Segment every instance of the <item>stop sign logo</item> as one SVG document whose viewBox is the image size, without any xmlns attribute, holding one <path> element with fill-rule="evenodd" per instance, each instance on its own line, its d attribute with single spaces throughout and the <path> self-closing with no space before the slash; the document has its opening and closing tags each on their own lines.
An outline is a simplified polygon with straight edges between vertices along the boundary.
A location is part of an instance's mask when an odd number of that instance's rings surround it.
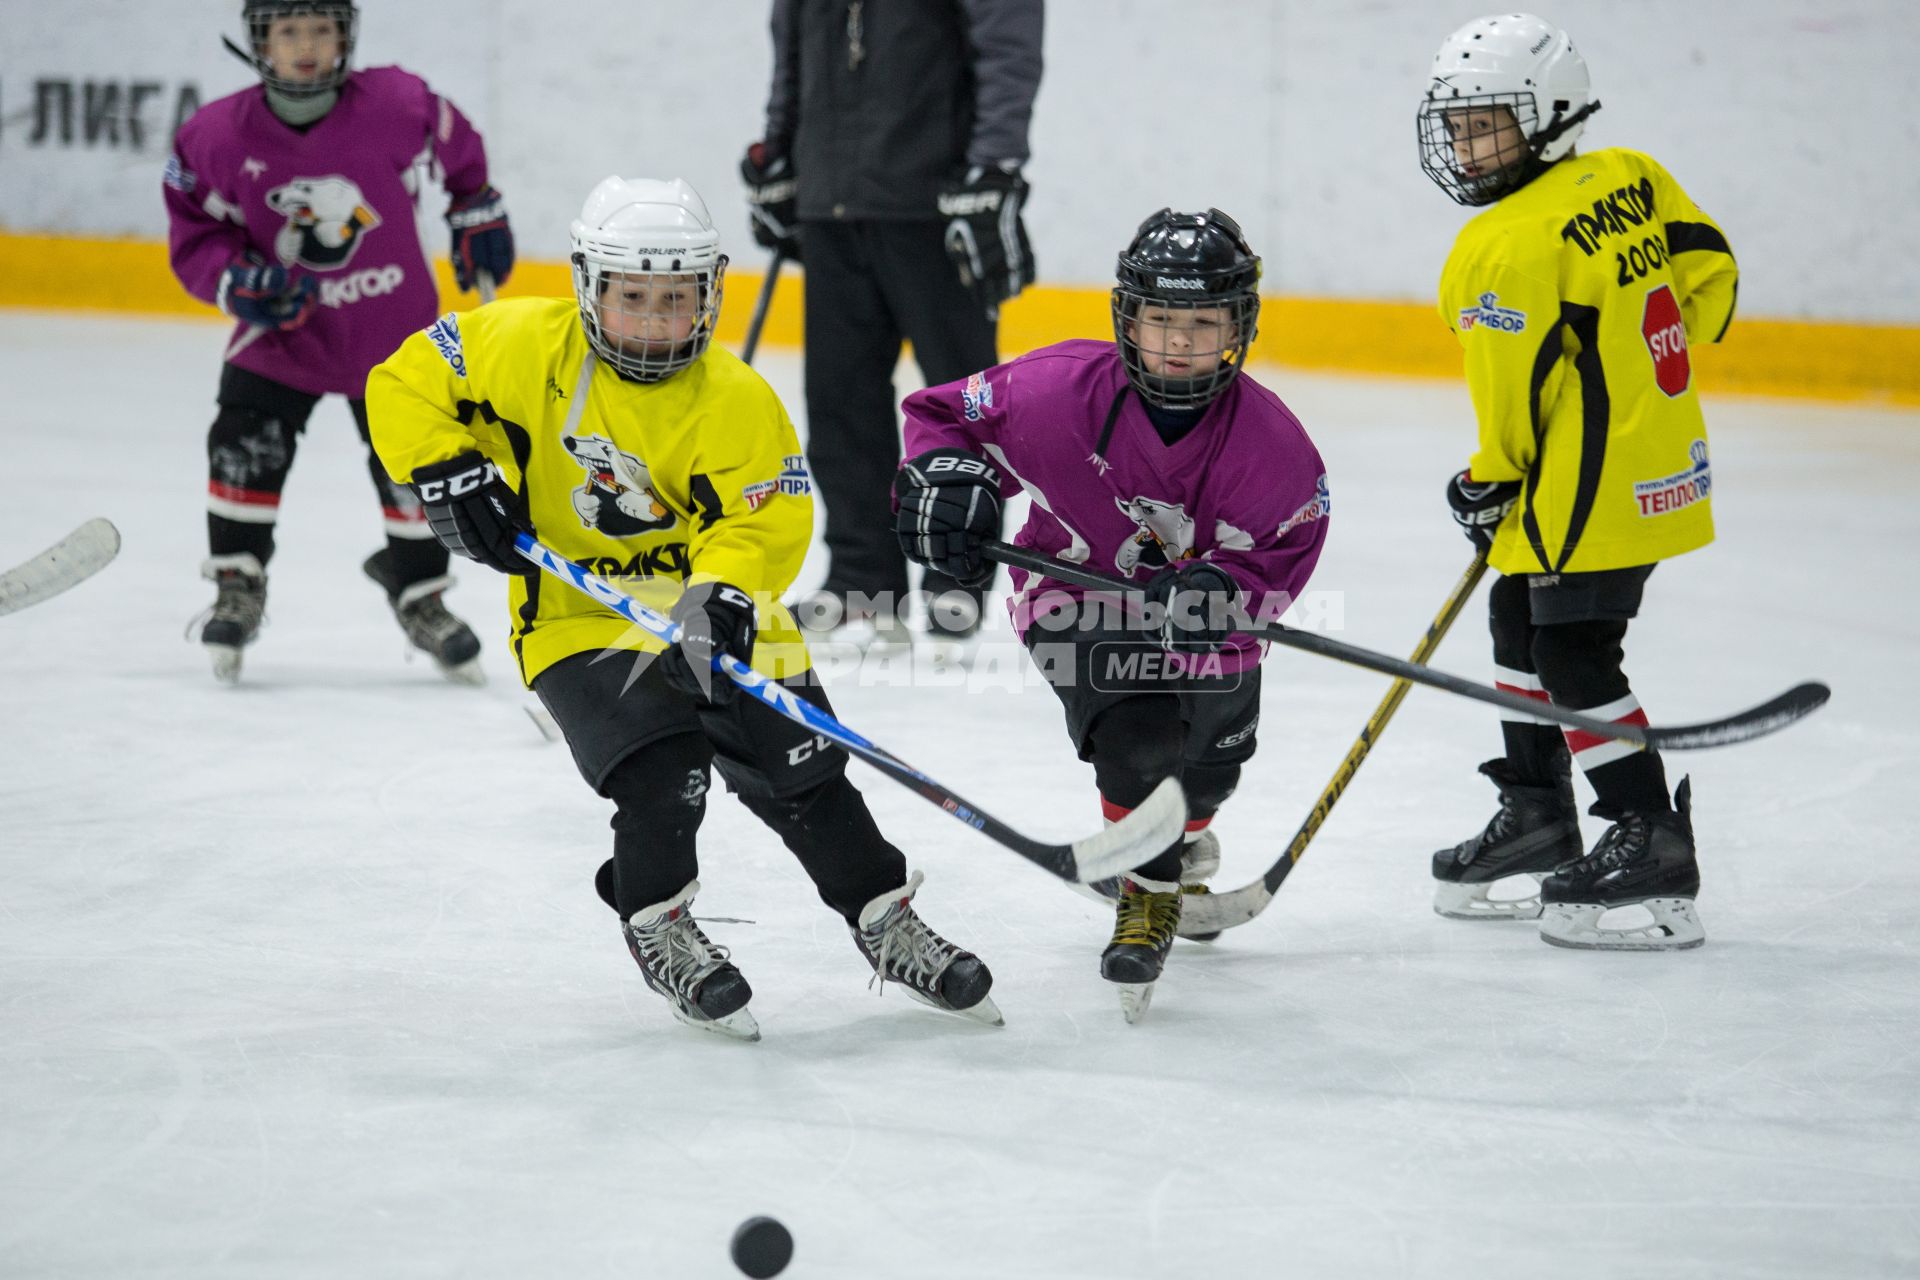
<svg viewBox="0 0 1920 1280">
<path fill-rule="evenodd" d="M 1690 359 L 1685 328 L 1679 306 L 1670 286 L 1663 283 L 1647 294 L 1642 324 L 1643 336 L 1653 361 L 1657 386 L 1669 397 L 1679 396 L 1689 388 L 1691 374 Z"/>
</svg>

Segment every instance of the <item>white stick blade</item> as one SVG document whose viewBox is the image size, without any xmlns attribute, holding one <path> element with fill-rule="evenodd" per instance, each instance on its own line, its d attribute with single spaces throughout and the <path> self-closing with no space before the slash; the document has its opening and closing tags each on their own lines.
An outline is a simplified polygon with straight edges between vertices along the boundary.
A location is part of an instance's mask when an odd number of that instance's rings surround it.
<svg viewBox="0 0 1920 1280">
<path fill-rule="evenodd" d="M 1139 807 L 1098 834 L 1073 843 L 1077 879 L 1084 884 L 1116 875 L 1147 862 L 1174 844 L 1183 835 L 1188 812 L 1184 793 L 1176 778 L 1164 779 Z"/>
<path fill-rule="evenodd" d="M 54 546 L 0 576 L 0 614 L 6 614 L 38 603 L 66 590 L 98 572 L 113 560 L 120 547 L 120 536 L 116 528 L 105 518 L 94 518 L 84 523 Z"/>
</svg>

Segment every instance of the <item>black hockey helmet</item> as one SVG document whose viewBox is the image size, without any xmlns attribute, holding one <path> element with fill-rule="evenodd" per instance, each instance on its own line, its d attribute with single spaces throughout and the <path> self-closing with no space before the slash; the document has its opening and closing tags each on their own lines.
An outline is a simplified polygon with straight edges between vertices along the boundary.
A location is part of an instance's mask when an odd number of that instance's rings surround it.
<svg viewBox="0 0 1920 1280">
<path fill-rule="evenodd" d="M 1204 408 L 1224 390 L 1244 365 L 1256 331 L 1261 267 L 1237 222 L 1216 208 L 1200 213 L 1179 213 L 1165 207 L 1145 220 L 1118 259 L 1112 309 L 1115 336 L 1130 383 L 1146 402 L 1166 409 Z M 1221 333 L 1216 350 L 1172 349 L 1184 340 L 1191 343 L 1195 329 L 1191 313 L 1218 310 Z M 1142 353 L 1139 338 L 1143 320 L 1166 327 L 1170 350 Z M 1147 354 L 1159 360 L 1193 360 L 1190 373 L 1151 372 L 1146 365 Z"/>
<path fill-rule="evenodd" d="M 347 0 L 243 0 L 242 21 L 248 43 L 244 49 L 229 38 L 222 37 L 227 49 L 249 65 L 269 88 L 293 98 L 311 97 L 337 90 L 348 74 L 357 33 L 357 5 Z M 341 51 L 331 71 L 311 81 L 293 80 L 277 73 L 266 55 L 267 36 L 273 20 L 297 15 L 310 15 L 334 20 L 341 37 Z"/>
</svg>

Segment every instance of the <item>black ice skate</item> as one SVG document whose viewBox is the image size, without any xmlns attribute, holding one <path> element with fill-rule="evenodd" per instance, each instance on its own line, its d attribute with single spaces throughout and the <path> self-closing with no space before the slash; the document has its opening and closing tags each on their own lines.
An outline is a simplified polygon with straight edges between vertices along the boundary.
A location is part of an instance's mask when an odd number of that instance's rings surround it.
<svg viewBox="0 0 1920 1280">
<path fill-rule="evenodd" d="M 1005 1025 L 999 1010 L 989 995 L 992 974 L 978 958 L 942 938 L 919 917 L 910 904 L 924 876 L 915 871 L 903 887 L 875 897 L 862 909 L 852 933 L 857 947 L 874 970 L 874 983 L 898 983 L 915 999 L 934 1008 L 956 1013 L 992 1026 Z"/>
<path fill-rule="evenodd" d="M 1577 949 L 1649 950 L 1686 949 L 1701 946 L 1706 939 L 1693 906 L 1700 884 L 1690 812 L 1690 779 L 1683 779 L 1674 795 L 1674 812 L 1650 814 L 1595 808 L 1597 815 L 1615 820 L 1587 857 L 1548 876 L 1542 885 L 1541 937 L 1550 944 Z M 1603 925 L 1601 918 L 1609 909 L 1632 906 L 1644 907 L 1652 922 Z"/>
<path fill-rule="evenodd" d="M 267 584 L 264 569 L 257 557 L 249 553 L 211 558 L 202 564 L 202 576 L 216 584 L 218 597 L 204 617 L 199 638 L 210 658 L 215 678 L 226 683 L 238 682 L 241 669 L 243 648 L 254 642 L 263 623 Z"/>
<path fill-rule="evenodd" d="M 1178 928 L 1182 902 L 1181 886 L 1176 882 L 1154 881 L 1130 874 L 1122 879 L 1113 935 L 1101 958 L 1101 976 L 1119 986 L 1123 1013 L 1129 1024 L 1137 1022 L 1145 1015 Z"/>
<path fill-rule="evenodd" d="M 691 901 L 700 888 L 696 879 L 668 900 L 637 910 L 623 926 L 627 945 L 648 986 L 666 998 L 675 1017 L 691 1026 L 744 1041 L 760 1040 L 758 1024 L 746 1007 L 753 994 L 748 983 L 730 960 L 727 949 L 710 942 L 691 915 Z"/>
<path fill-rule="evenodd" d="M 1519 783 L 1505 758 L 1485 762 L 1479 770 L 1499 787 L 1500 808 L 1480 834 L 1432 856 L 1432 873 L 1436 883 L 1434 910 L 1442 916 L 1457 919 L 1536 919 L 1541 914 L 1538 881 L 1559 866 L 1584 855 L 1569 776 L 1563 774 L 1553 786 L 1526 785 Z M 1532 880 L 1524 897 L 1491 897 L 1490 892 L 1498 881 L 1523 874 Z"/>
<path fill-rule="evenodd" d="M 385 591 L 400 626 L 414 646 L 429 655 L 444 675 L 457 682 L 474 685 L 484 684 L 485 676 L 478 659 L 481 649 L 480 641 L 468 625 L 445 608 L 442 594 L 455 583 L 449 574 L 401 585 L 393 568 L 389 548 L 383 548 L 364 561 L 363 572 Z"/>
</svg>

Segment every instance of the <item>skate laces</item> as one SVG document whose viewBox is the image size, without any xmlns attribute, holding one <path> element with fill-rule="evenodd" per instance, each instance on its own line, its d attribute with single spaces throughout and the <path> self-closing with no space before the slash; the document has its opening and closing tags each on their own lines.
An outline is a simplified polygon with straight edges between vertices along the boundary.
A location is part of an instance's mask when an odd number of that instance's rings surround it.
<svg viewBox="0 0 1920 1280">
<path fill-rule="evenodd" d="M 1111 942 L 1118 945 L 1143 945 L 1158 948 L 1169 944 L 1178 926 L 1180 892 L 1162 893 L 1142 890 L 1123 894 L 1117 904 L 1115 928 Z"/>
<path fill-rule="evenodd" d="M 693 989 L 730 959 L 729 950 L 707 938 L 689 913 L 683 908 L 664 925 L 628 927 L 647 963 L 678 1000 L 691 1003 Z"/>
<path fill-rule="evenodd" d="M 466 624 L 447 609 L 440 594 L 435 593 L 396 608 L 396 613 L 405 632 L 415 646 L 435 653 L 452 637 L 465 628 Z"/>
<path fill-rule="evenodd" d="M 894 980 L 926 993 L 936 993 L 938 979 L 960 954 L 959 948 L 936 933 L 913 910 L 909 902 L 893 907 L 873 925 L 860 930 L 874 967 L 874 975 L 869 984 L 870 990 L 877 986 L 883 994 L 885 981 Z"/>
<path fill-rule="evenodd" d="M 1590 854 L 1577 864 L 1579 869 L 1589 871 L 1612 871 L 1630 862 L 1647 846 L 1650 834 L 1649 821 L 1642 815 L 1630 812 L 1622 815 L 1602 836 Z"/>
<path fill-rule="evenodd" d="M 264 623 L 266 586 L 264 579 L 257 579 L 239 570 L 222 570 L 214 577 L 217 593 L 214 603 L 189 619 L 184 633 L 190 638 L 196 630 L 214 622 L 236 624 L 246 633 L 253 633 Z"/>
</svg>

